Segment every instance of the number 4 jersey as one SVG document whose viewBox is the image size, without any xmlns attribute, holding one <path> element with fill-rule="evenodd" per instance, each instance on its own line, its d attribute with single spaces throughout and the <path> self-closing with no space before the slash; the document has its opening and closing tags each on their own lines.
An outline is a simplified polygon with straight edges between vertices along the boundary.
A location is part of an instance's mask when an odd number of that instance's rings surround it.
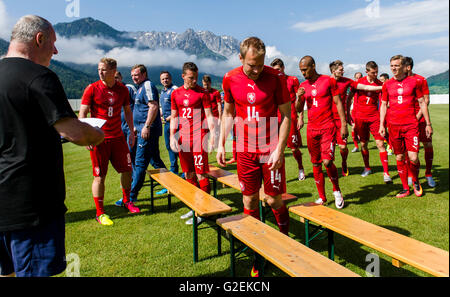
<svg viewBox="0 0 450 297">
<path fill-rule="evenodd" d="M 123 106 L 129 105 L 129 93 L 127 87 L 121 84 L 116 84 L 111 88 L 108 87 L 100 80 L 91 84 L 86 88 L 83 94 L 81 104 L 89 106 L 91 117 L 99 118 L 107 121 L 102 127 L 106 138 L 114 138 L 123 136 L 123 133 L 121 129 L 121 113 Z"/>
</svg>

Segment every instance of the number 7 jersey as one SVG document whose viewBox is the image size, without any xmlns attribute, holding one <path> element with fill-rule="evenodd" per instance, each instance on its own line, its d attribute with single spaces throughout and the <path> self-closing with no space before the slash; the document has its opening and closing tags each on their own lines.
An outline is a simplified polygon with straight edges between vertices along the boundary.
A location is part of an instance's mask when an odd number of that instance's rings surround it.
<svg viewBox="0 0 450 297">
<path fill-rule="evenodd" d="M 121 127 L 121 113 L 123 106 L 130 105 L 129 98 L 129 93 L 127 87 L 122 84 L 115 83 L 113 87 L 109 88 L 100 80 L 89 85 L 85 90 L 83 94 L 81 104 L 89 106 L 91 117 L 100 118 L 106 120 L 106 122 L 102 127 L 106 138 L 115 138 L 123 136 L 123 133 Z"/>
</svg>

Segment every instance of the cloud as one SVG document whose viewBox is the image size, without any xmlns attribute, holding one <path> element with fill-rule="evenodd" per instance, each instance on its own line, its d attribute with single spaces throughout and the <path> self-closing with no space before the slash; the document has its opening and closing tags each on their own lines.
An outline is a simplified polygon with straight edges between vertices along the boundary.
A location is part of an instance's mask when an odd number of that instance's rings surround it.
<svg viewBox="0 0 450 297">
<path fill-rule="evenodd" d="M 2 0 L 0 0 L 0 38 L 4 39 L 8 41 L 9 41 L 11 34 L 12 27 L 10 19 L 8 16 L 5 4 Z"/>
<path fill-rule="evenodd" d="M 372 7 L 379 4 L 380 0 L 374 0 L 367 7 L 354 10 L 350 12 L 326 19 L 313 22 L 298 22 L 292 28 L 306 32 L 314 32 L 329 29 L 343 28 L 349 30 L 361 30 L 365 34 L 364 41 L 375 42 L 382 40 L 413 36 L 427 34 L 444 33 L 448 34 L 449 28 L 449 2 L 446 0 L 404 1 L 388 6 L 384 6 Z"/>
</svg>

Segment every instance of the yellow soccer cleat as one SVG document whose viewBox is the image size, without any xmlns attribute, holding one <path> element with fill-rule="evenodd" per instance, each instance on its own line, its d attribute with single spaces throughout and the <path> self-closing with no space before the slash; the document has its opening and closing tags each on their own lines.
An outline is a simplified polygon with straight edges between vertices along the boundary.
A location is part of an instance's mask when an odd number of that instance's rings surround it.
<svg viewBox="0 0 450 297">
<path fill-rule="evenodd" d="M 102 225 L 106 226 L 110 226 L 114 224 L 113 222 L 107 214 L 103 214 L 97 217 L 96 218 L 97 221 Z"/>
</svg>

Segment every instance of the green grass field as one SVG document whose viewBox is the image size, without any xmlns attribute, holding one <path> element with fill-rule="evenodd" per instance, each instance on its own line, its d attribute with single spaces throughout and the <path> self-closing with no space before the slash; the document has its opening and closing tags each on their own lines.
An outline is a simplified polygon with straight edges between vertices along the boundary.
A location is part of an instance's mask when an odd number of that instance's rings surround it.
<svg viewBox="0 0 450 297">
<path fill-rule="evenodd" d="M 154 215 L 150 211 L 150 199 L 149 186 L 141 190 L 137 206 L 141 208 L 141 214 L 131 214 L 113 204 L 121 195 L 119 176 L 110 165 L 106 184 L 105 209 L 115 223 L 112 227 L 100 226 L 95 219 L 95 208 L 91 193 L 92 172 L 89 154 L 85 148 L 68 143 L 63 145 L 64 151 L 67 192 L 66 204 L 69 210 L 66 215 L 66 254 L 76 253 L 80 259 L 80 277 L 200 277 L 204 276 L 229 277 L 229 245 L 226 239 L 222 240 L 222 256 L 217 256 L 216 230 L 208 228 L 199 231 L 199 262 L 194 265 L 192 257 L 192 228 L 178 218 L 188 210 L 178 199 L 172 197 L 172 208 L 168 211 L 166 195 L 156 201 Z M 339 179 L 346 206 L 342 212 L 449 251 L 449 105 L 432 105 L 430 108 L 434 131 L 433 141 L 435 150 L 433 172 L 438 185 L 434 190 L 427 187 L 424 175 L 423 149 L 420 153 L 421 165 L 420 180 L 424 189 L 424 196 L 418 199 L 414 194 L 404 199 L 398 199 L 394 197 L 401 187 L 396 169 L 395 156 L 389 156 L 390 170 L 394 183 L 386 186 L 382 180 L 383 175 L 378 152 L 373 141 L 369 144 L 371 165 L 374 173 L 366 178 L 359 176 L 363 169 L 361 153 L 349 153 L 350 176 Z M 391 265 L 391 259 L 340 235 L 336 235 L 335 261 L 364 277 L 367 264 L 366 257 L 370 252 L 380 255 L 380 275 L 385 277 L 402 276 L 429 276 L 425 273 L 406 265 L 400 269 Z M 290 151 L 286 151 L 287 191 L 300 197 L 294 204 L 317 200 L 317 192 L 312 175 L 312 168 L 307 150 L 305 145 L 302 150 L 307 179 L 301 182 L 297 180 L 298 169 Z M 242 213 L 242 196 L 235 190 L 219 187 L 218 196 L 234 209 L 232 214 Z M 254 259 L 250 251 L 236 262 L 237 276 L 248 276 Z M 304 225 L 291 213 L 290 236 L 304 242 Z M 317 241 L 311 246 L 315 250 L 327 256 L 327 241 Z M 281 271 L 272 265 L 266 267 L 266 276 L 287 276 Z M 328 207 L 335 208 L 331 185 L 327 179 L 326 188 L 329 201 Z M 170 165 L 164 145 L 164 139 L 160 137 L 160 145 L 163 161 Z M 341 158 L 337 151 L 336 162 L 339 173 Z M 210 164 L 217 165 L 214 154 L 210 154 Z M 226 168 L 236 173 L 236 165 Z M 275 227 L 273 217 L 266 222 Z M 305 128 L 302 135 L 306 146 Z M 353 150 L 353 143 L 348 148 Z"/>
</svg>

